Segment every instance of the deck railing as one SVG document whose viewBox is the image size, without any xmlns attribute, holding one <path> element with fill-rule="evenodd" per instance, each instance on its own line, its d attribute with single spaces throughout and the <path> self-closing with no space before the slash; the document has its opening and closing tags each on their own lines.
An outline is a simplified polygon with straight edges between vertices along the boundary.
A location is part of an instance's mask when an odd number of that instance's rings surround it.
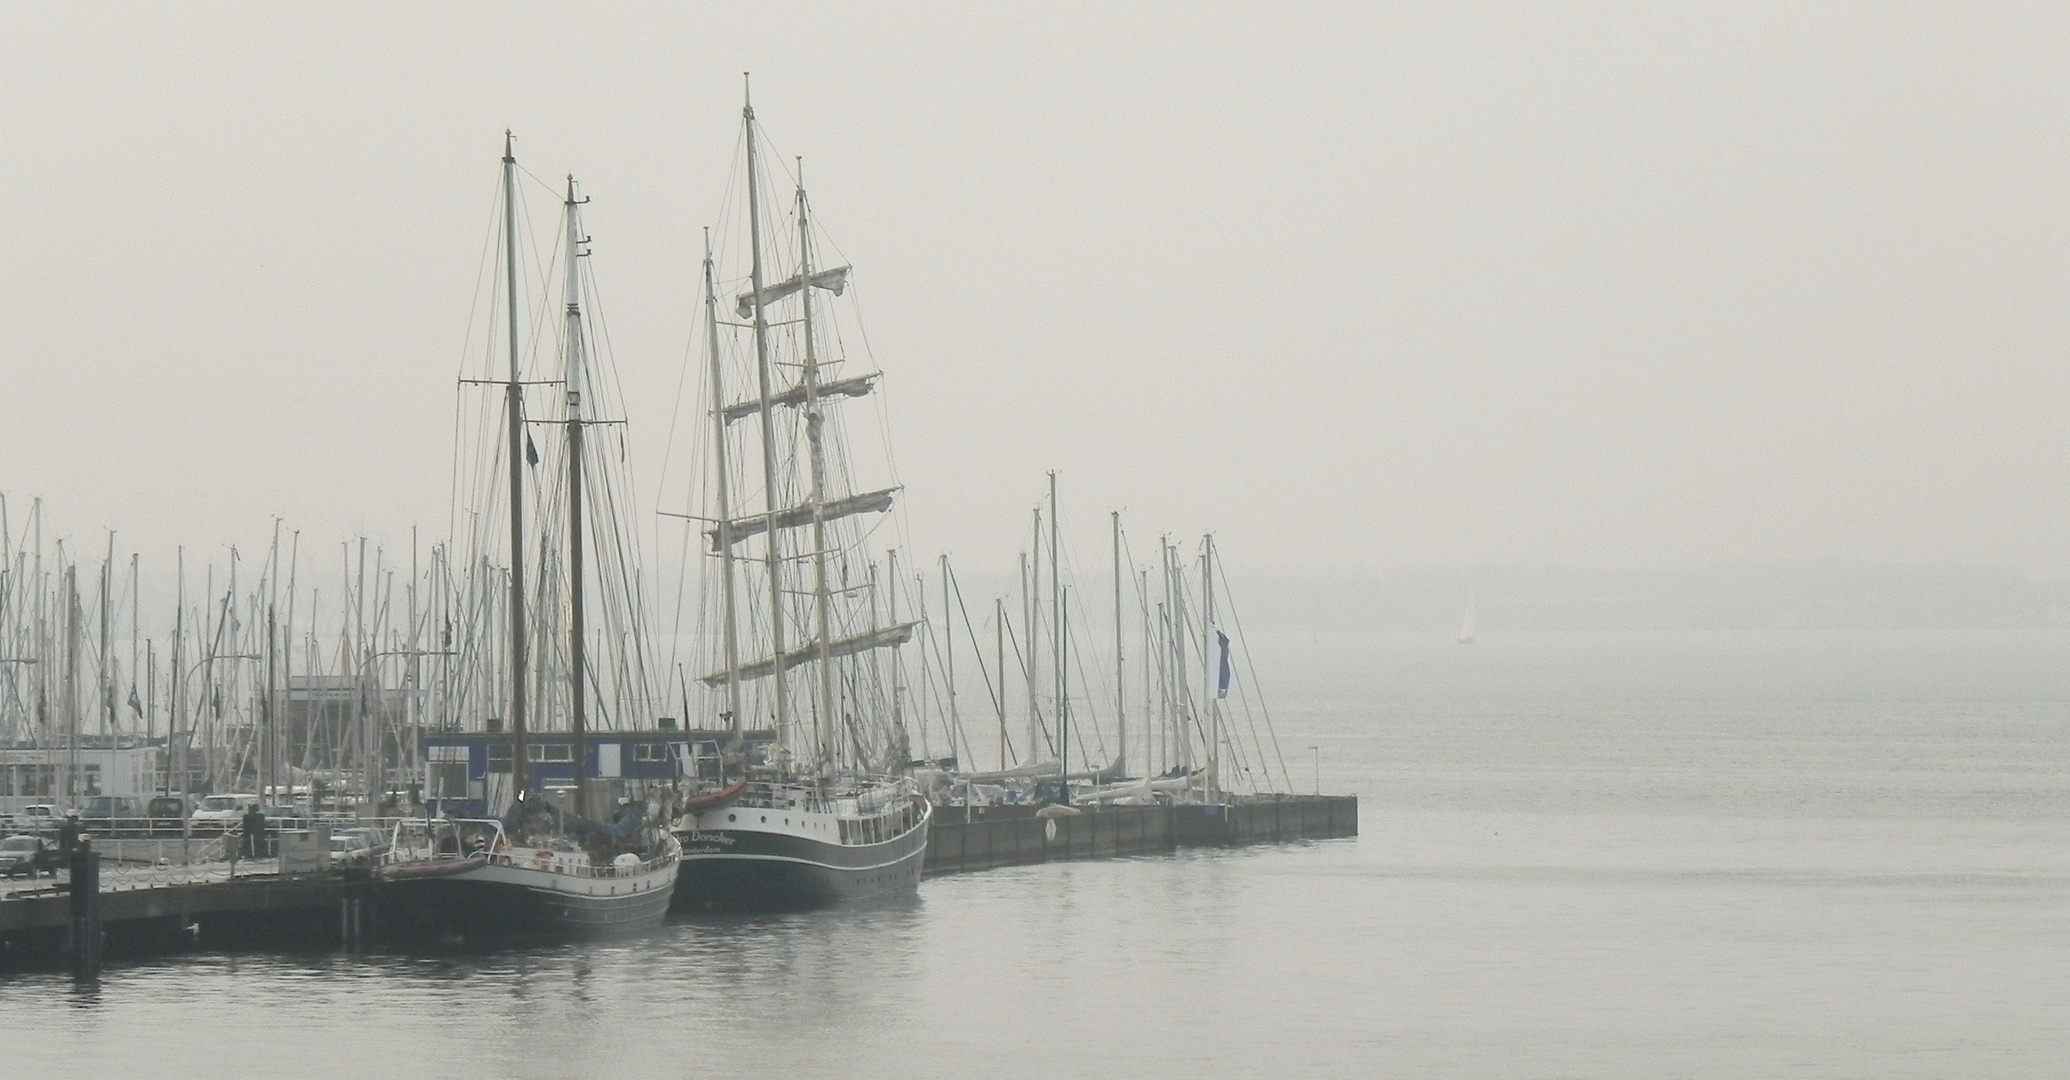
<svg viewBox="0 0 2070 1080">
<path fill-rule="evenodd" d="M 405 865 L 459 861 L 482 856 L 495 863 L 595 879 L 632 877 L 674 864 L 679 857 L 674 851 L 622 868 L 614 862 L 595 865 L 586 851 L 561 849 L 547 846 L 528 847 L 510 844 L 502 822 L 495 819 L 449 818 L 426 822 L 421 819 L 405 819 L 395 825 L 389 851 L 383 856 L 382 865 Z M 434 837 L 429 830 L 451 828 L 456 851 L 440 851 L 440 844 L 449 837 Z M 472 832 L 472 849 L 460 844 L 460 833 Z"/>
<path fill-rule="evenodd" d="M 890 783 L 876 785 L 860 794 L 824 796 L 815 788 L 806 784 L 775 781 L 750 781 L 734 805 L 781 810 L 788 809 L 859 816 L 878 816 L 896 812 L 918 789 L 912 778 L 902 777 Z"/>
</svg>

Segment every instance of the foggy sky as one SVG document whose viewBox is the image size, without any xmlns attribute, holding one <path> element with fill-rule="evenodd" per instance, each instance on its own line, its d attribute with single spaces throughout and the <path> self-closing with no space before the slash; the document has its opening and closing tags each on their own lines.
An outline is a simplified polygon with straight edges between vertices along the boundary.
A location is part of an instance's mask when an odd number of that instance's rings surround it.
<svg viewBox="0 0 2070 1080">
<path fill-rule="evenodd" d="M 1535 562 L 1595 567 L 1688 567 L 1735 559 L 1955 560 L 2060 571 L 2070 524 L 2065 337 L 2069 16 L 2059 7 L 1732 5 L 1720 12 L 1645 5 L 1044 5 L 1015 13 L 940 6 L 197 7 L 173 13 L 11 3 L 0 9 L 0 215 L 6 367 L 0 491 L 48 499 L 52 516 L 96 551 L 105 526 L 147 555 L 264 542 L 277 515 L 315 541 L 441 533 L 448 518 L 455 387 L 506 126 L 533 174 L 579 177 L 647 506 L 689 504 L 687 493 L 659 491 L 680 384 L 696 326 L 699 229 L 717 212 L 736 140 L 742 71 L 754 71 L 757 113 L 783 155 L 804 155 L 820 222 L 856 266 L 870 346 L 882 369 L 913 542 L 987 569 L 1007 564 L 1050 468 L 1089 547 L 1117 506 L 1140 533 L 1215 531 L 1229 560 L 1259 570 L 1342 572 L 1383 565 Z"/>
</svg>

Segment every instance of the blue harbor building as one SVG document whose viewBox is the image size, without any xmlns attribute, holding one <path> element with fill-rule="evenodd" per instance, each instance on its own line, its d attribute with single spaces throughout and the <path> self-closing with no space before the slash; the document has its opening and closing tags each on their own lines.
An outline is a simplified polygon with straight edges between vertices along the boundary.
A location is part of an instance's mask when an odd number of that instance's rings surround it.
<svg viewBox="0 0 2070 1080">
<path fill-rule="evenodd" d="M 507 732 L 424 733 L 421 742 L 425 809 L 429 816 L 485 817 L 500 813 L 510 803 L 513 739 Z M 683 731 L 664 728 L 657 730 L 592 732 L 588 737 L 586 773 L 596 806 L 612 806 L 621 798 L 642 798 L 650 787 L 673 785 L 691 772 L 690 740 Z M 558 804 L 575 785 L 574 740 L 568 732 L 535 732 L 526 734 L 528 783 Z"/>
<path fill-rule="evenodd" d="M 677 786 L 687 789 L 716 782 L 721 774 L 721 751 L 734 732 L 677 729 L 673 720 L 664 719 L 658 729 L 590 732 L 586 773 L 594 807 L 610 807 L 620 799 L 642 799 L 653 786 Z M 511 801 L 513 739 L 509 733 L 494 728 L 478 732 L 425 732 L 419 742 L 425 811 L 428 816 L 485 817 L 500 813 Z M 566 731 L 545 731 L 526 733 L 528 785 L 564 807 L 575 782 L 573 737 Z M 743 759 L 756 764 L 765 760 L 775 739 L 771 731 L 741 731 Z"/>
</svg>

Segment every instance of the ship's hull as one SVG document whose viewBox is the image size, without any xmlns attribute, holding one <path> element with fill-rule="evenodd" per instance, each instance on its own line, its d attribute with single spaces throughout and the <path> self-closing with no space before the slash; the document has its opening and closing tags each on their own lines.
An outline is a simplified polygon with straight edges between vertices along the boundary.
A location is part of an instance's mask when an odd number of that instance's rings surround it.
<svg viewBox="0 0 2070 1080">
<path fill-rule="evenodd" d="M 605 938 L 641 933 L 658 927 L 666 918 L 676 881 L 676 865 L 666 862 L 623 875 L 589 876 L 492 859 L 472 868 L 444 874 L 384 876 L 381 883 L 379 917 L 384 938 L 474 942 Z"/>
<path fill-rule="evenodd" d="M 765 827 L 759 818 L 805 821 L 803 814 L 785 818 L 778 811 L 739 812 L 731 823 L 714 820 L 724 815 L 706 814 L 697 828 L 681 829 L 676 834 L 683 850 L 673 904 L 679 910 L 746 911 L 798 910 L 915 893 L 920 882 L 931 821 L 931 805 L 916 797 L 912 823 L 902 831 L 876 843 L 841 843 L 780 828 Z"/>
</svg>

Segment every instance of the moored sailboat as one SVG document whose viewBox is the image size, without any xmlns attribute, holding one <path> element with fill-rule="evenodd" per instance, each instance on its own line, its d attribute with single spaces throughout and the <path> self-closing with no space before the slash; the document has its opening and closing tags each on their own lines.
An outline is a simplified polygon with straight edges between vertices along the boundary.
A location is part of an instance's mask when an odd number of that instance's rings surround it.
<svg viewBox="0 0 2070 1080">
<path fill-rule="evenodd" d="M 793 908 L 914 891 L 919 881 L 933 807 L 902 774 L 909 753 L 895 698 L 882 693 L 881 657 L 909 640 L 919 623 L 879 612 L 876 569 L 860 519 L 889 513 L 901 489 L 855 490 L 837 406 L 873 392 L 876 374 L 843 375 L 817 294 L 844 292 L 850 268 L 816 266 L 814 238 L 802 182 L 795 195 L 795 273 L 777 283 L 766 280 L 772 238 L 764 235 L 760 149 L 752 105 L 744 106 L 748 286 L 729 308 L 743 323 L 722 320 L 714 258 L 707 250 L 705 273 L 709 414 L 713 430 L 707 530 L 716 599 L 716 670 L 700 681 L 713 698 L 731 769 L 716 782 L 732 794 L 689 803 L 673 825 L 684 850 L 676 903 L 689 908 Z M 722 326 L 742 331 L 754 395 L 730 398 Z M 743 754 L 742 726 L 750 715 L 767 721 L 775 739 L 756 759 Z M 736 506 L 733 492 L 760 484 L 760 508 Z M 760 659 L 744 659 L 744 639 L 752 637 Z M 778 386 L 778 371 L 796 372 L 794 384 Z"/>
<path fill-rule="evenodd" d="M 584 623 L 584 430 L 592 422 L 585 410 L 585 351 L 590 339 L 577 260 L 586 238 L 581 229 L 574 180 L 570 177 L 565 205 L 566 244 L 565 429 L 569 596 L 568 733 L 573 807 L 556 807 L 533 782 L 527 690 L 531 679 L 527 641 L 523 468 L 528 457 L 518 325 L 516 163 L 508 136 L 503 160 L 504 248 L 508 305 L 509 371 L 505 389 L 509 483 L 509 736 L 489 749 L 490 760 L 507 751 L 510 809 L 495 818 L 445 817 L 399 824 L 382 868 L 384 924 L 393 935 L 483 938 L 598 936 L 651 929 L 664 919 L 674 890 L 681 848 L 665 826 L 668 801 L 656 790 L 640 801 L 626 800 L 608 824 L 592 809 L 592 758 L 586 713 L 590 694 Z"/>
</svg>

